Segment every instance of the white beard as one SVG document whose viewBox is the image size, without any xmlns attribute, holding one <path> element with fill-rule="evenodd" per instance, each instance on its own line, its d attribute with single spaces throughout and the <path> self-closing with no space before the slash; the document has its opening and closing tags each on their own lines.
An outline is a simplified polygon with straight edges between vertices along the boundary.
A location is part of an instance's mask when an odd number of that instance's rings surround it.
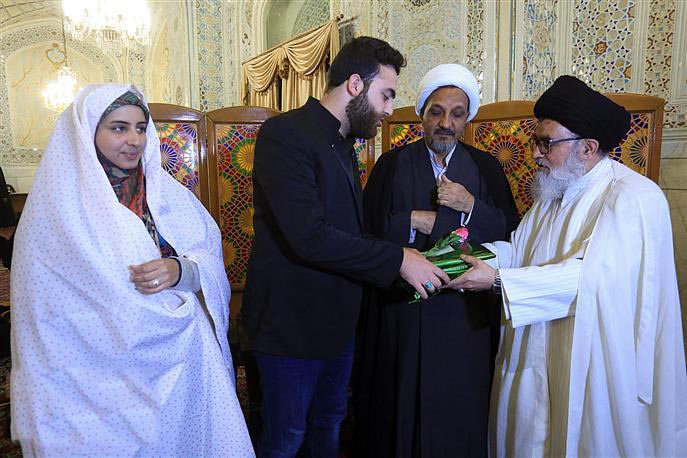
<svg viewBox="0 0 687 458">
<path fill-rule="evenodd" d="M 557 168 L 552 168 L 547 171 L 543 169 L 538 170 L 534 178 L 532 186 L 532 194 L 535 200 L 545 200 L 560 199 L 571 184 L 580 178 L 585 174 L 585 162 L 578 158 L 577 151 L 573 151 L 568 157 L 563 165 Z"/>
</svg>

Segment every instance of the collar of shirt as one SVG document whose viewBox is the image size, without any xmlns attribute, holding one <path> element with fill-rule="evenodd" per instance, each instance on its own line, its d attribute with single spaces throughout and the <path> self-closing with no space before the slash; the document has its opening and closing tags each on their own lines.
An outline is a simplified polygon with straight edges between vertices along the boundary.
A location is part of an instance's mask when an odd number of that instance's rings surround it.
<svg viewBox="0 0 687 458">
<path fill-rule="evenodd" d="M 571 201 L 588 186 L 599 178 L 604 176 L 607 170 L 611 167 L 610 158 L 604 157 L 588 172 L 571 184 L 564 192 L 561 203 L 561 207 L 563 207 Z"/>
<path fill-rule="evenodd" d="M 332 145 L 345 151 L 352 147 L 356 140 L 352 137 L 342 137 L 339 132 L 341 126 L 341 122 L 315 98 L 309 97 L 306 103 L 306 109 L 312 112 L 317 120 L 318 124 L 317 128 L 322 132 Z"/>
<path fill-rule="evenodd" d="M 455 146 L 446 157 L 445 160 L 446 165 L 442 166 L 436 159 L 436 154 L 431 148 L 427 147 L 428 152 L 434 175 L 436 180 L 438 181 L 440 176 L 445 173 L 453 154 L 455 150 L 456 146 Z"/>
</svg>

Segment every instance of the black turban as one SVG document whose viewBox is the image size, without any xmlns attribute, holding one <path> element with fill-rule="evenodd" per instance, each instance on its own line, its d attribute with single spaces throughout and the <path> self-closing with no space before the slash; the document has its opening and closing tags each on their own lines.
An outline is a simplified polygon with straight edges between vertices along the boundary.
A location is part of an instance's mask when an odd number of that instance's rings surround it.
<svg viewBox="0 0 687 458">
<path fill-rule="evenodd" d="M 583 138 L 589 138 L 598 140 L 601 150 L 608 151 L 617 146 L 630 128 L 630 115 L 625 109 L 600 93 L 590 88 L 583 82 L 573 76 L 560 76 L 549 89 L 544 92 L 534 106 L 534 115 L 540 119 L 544 118 L 556 121 L 571 131 Z"/>
</svg>

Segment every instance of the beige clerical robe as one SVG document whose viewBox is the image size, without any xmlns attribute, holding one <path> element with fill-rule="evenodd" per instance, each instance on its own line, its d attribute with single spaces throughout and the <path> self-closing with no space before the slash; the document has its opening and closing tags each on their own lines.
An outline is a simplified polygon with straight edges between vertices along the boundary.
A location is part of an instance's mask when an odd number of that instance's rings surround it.
<svg viewBox="0 0 687 458">
<path fill-rule="evenodd" d="M 687 456 L 687 382 L 669 212 L 663 193 L 654 183 L 611 159 L 605 159 L 567 189 L 562 199 L 537 202 L 524 218 L 509 243 L 495 242 L 503 285 L 504 320 L 492 394 L 490 441 L 491 456 Z"/>
</svg>

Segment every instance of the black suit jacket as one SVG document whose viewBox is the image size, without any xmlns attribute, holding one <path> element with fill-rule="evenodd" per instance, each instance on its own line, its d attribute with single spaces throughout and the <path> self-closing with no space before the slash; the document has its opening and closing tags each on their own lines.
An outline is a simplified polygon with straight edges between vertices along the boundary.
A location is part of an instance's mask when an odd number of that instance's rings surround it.
<svg viewBox="0 0 687 458">
<path fill-rule="evenodd" d="M 398 275 L 403 255 L 401 248 L 387 242 L 370 240 L 363 237 L 362 199 L 359 178 L 352 160 L 352 141 L 339 139 L 340 122 L 315 99 L 310 98 L 304 106 L 266 121 L 259 132 L 255 148 L 253 180 L 254 190 L 254 220 L 255 236 L 248 266 L 247 281 L 242 308 L 243 321 L 257 351 L 279 355 L 303 358 L 328 358 L 338 355 L 352 341 L 362 300 L 363 282 L 367 281 L 382 287 L 388 287 Z"/>
</svg>

